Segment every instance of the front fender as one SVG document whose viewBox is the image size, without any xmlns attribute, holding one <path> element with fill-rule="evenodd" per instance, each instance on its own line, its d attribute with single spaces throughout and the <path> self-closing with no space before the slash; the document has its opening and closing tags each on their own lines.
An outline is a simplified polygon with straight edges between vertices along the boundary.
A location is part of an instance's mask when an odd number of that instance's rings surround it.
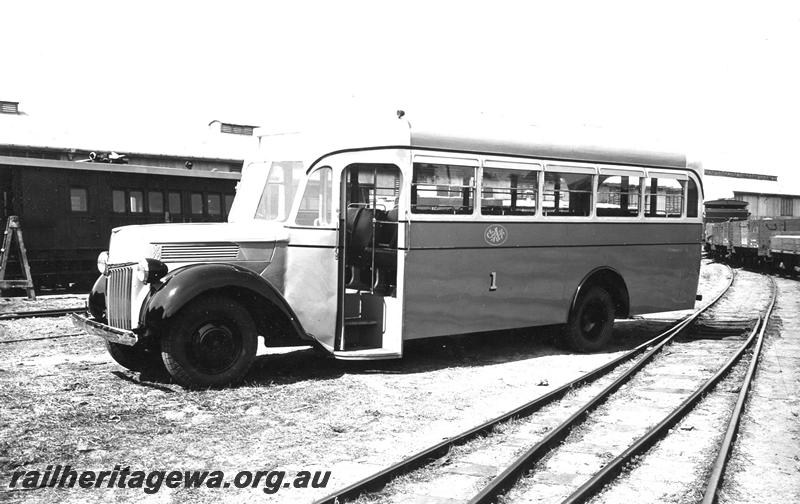
<svg viewBox="0 0 800 504">
<path fill-rule="evenodd" d="M 100 275 L 94 284 L 88 298 L 88 310 L 95 320 L 102 322 L 106 322 L 106 301 L 105 296 L 106 292 L 107 278 L 105 275 Z"/>
<path fill-rule="evenodd" d="M 211 291 L 227 289 L 245 289 L 265 303 L 270 303 L 285 315 L 299 335 L 305 336 L 306 334 L 293 311 L 280 292 L 266 280 L 252 271 L 235 265 L 215 263 L 217 264 L 195 264 L 176 269 L 165 276 L 160 283 L 154 285 L 145 299 L 140 315 L 140 327 L 158 327 L 172 318 L 190 301 L 198 296 Z"/>
</svg>

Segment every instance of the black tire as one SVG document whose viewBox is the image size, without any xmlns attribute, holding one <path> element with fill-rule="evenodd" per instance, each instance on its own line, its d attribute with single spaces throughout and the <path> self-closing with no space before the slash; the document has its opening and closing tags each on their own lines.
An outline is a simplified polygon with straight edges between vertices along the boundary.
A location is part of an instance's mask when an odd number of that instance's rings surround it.
<svg viewBox="0 0 800 504">
<path fill-rule="evenodd" d="M 605 349 L 612 336 L 615 309 L 611 296 L 604 288 L 593 286 L 580 294 L 570 315 L 566 330 L 566 341 L 572 349 L 581 352 L 593 352 Z"/>
<path fill-rule="evenodd" d="M 249 369 L 256 355 L 258 338 L 256 326 L 247 309 L 229 297 L 213 295 L 199 298 L 192 301 L 180 311 L 170 324 L 168 332 L 162 336 L 161 347 L 163 361 L 169 373 L 177 383 L 186 387 L 195 388 L 219 387 L 232 384 L 242 379 Z"/>
<path fill-rule="evenodd" d="M 147 347 L 140 344 L 129 346 L 117 343 L 106 341 L 106 348 L 113 359 L 120 365 L 130 370 L 140 372 L 145 372 L 154 374 L 165 371 L 160 351 L 157 347 Z"/>
</svg>

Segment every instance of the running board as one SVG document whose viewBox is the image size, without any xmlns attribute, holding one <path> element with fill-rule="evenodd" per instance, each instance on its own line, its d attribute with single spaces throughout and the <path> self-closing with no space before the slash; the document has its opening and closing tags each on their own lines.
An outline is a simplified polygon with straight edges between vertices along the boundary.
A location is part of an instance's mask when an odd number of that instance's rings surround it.
<svg viewBox="0 0 800 504">
<path fill-rule="evenodd" d="M 374 348 L 372 349 L 364 349 L 348 351 L 334 351 L 333 354 L 336 359 L 345 360 L 380 360 L 402 358 L 402 352 L 395 352 L 387 351 L 381 348 Z"/>
</svg>

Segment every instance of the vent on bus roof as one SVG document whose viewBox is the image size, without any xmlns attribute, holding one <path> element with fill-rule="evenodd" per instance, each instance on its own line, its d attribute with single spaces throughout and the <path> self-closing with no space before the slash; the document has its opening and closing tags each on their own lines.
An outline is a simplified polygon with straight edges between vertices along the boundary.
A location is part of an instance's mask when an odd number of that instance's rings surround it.
<svg viewBox="0 0 800 504">
<path fill-rule="evenodd" d="M 19 110 L 18 107 L 19 103 L 17 102 L 4 101 L 0 101 L 0 113 L 15 114 L 19 114 Z"/>
<path fill-rule="evenodd" d="M 254 127 L 252 126 L 231 124 L 227 123 L 222 123 L 219 130 L 223 133 L 235 134 L 252 136 L 254 131 Z"/>
</svg>

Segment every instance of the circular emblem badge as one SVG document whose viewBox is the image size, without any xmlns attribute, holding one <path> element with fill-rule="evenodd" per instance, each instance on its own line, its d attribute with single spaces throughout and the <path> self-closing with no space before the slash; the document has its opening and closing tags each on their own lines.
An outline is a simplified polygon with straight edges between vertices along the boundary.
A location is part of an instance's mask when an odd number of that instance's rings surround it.
<svg viewBox="0 0 800 504">
<path fill-rule="evenodd" d="M 486 228 L 484 235 L 484 239 L 488 244 L 496 246 L 503 244 L 507 239 L 508 233 L 505 227 L 501 225 L 497 224 L 492 224 Z"/>
</svg>

